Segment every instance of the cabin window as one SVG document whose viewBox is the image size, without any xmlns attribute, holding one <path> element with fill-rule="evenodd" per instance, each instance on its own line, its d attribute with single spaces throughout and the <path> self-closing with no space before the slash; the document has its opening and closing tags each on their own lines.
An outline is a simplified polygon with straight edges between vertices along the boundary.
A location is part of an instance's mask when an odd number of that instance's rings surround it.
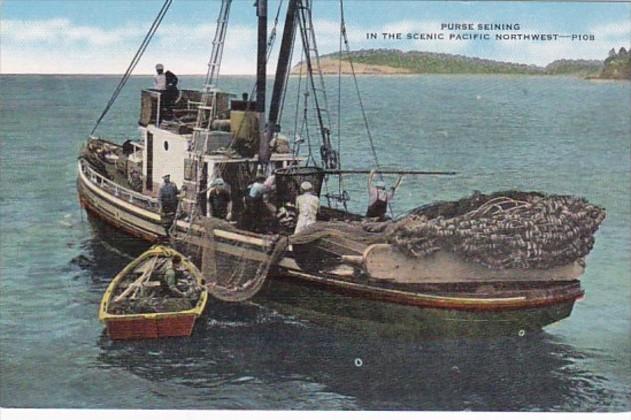
<svg viewBox="0 0 631 420">
<path fill-rule="evenodd" d="M 168 151 L 169 147 L 169 145 L 168 141 L 164 141 L 164 150 L 167 151 Z"/>
</svg>

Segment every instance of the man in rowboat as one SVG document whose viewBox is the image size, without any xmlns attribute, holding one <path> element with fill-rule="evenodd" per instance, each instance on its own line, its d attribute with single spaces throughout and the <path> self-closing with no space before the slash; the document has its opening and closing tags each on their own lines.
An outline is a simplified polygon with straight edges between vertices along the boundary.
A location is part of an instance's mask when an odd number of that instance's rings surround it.
<svg viewBox="0 0 631 420">
<path fill-rule="evenodd" d="M 164 292 L 174 297 L 184 297 L 188 296 L 177 288 L 177 276 L 181 261 L 181 257 L 178 255 L 174 255 L 171 260 L 171 263 L 169 264 L 164 276 L 164 280 L 162 283 L 162 288 Z"/>
</svg>

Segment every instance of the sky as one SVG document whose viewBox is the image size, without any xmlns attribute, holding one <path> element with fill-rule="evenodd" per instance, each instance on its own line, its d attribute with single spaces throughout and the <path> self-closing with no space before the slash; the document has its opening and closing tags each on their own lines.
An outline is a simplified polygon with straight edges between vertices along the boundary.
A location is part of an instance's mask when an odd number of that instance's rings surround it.
<svg viewBox="0 0 631 420">
<path fill-rule="evenodd" d="M 540 2 L 344 0 L 344 12 L 351 49 L 384 48 L 440 52 L 544 66 L 557 59 L 605 59 L 610 48 L 631 47 L 631 2 Z M 0 73 L 121 74 L 125 70 L 162 5 L 164 0 L 0 0 Z M 134 73 L 151 74 L 156 63 L 160 62 L 177 74 L 205 74 L 220 1 L 214 0 L 175 0 Z M 222 68 L 222 74 L 255 74 L 256 22 L 254 0 L 233 0 Z M 339 49 L 340 0 L 315 0 L 313 17 L 320 54 L 335 52 Z M 587 39 L 560 38 L 554 41 L 495 40 L 494 35 L 499 34 L 533 34 L 586 35 Z M 451 39 L 437 40 L 407 40 L 407 34 L 434 34 L 442 32 L 444 37 L 488 33 L 492 40 Z M 477 31 L 477 24 L 519 25 L 519 30 Z M 270 31 L 281 0 L 268 0 Z M 442 24 L 473 24 L 475 29 L 455 30 L 441 29 Z M 280 15 L 275 51 L 279 49 L 285 10 Z M 402 39 L 383 39 L 383 33 L 401 33 Z M 268 73 L 274 72 L 275 52 L 268 67 Z M 367 33 L 377 33 L 377 39 L 367 39 Z M 297 53 L 293 62 L 300 60 Z"/>
</svg>

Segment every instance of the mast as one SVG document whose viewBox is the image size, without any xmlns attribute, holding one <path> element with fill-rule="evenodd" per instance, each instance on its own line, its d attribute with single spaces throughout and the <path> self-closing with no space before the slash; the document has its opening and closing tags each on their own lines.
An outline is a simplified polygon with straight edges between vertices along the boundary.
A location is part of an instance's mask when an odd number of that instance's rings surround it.
<svg viewBox="0 0 631 420">
<path fill-rule="evenodd" d="M 286 88 L 286 84 L 294 38 L 296 25 L 296 11 L 299 0 L 289 0 L 281 45 L 278 60 L 269 112 L 267 128 L 266 141 L 268 145 L 276 131 L 283 92 Z"/>
<path fill-rule="evenodd" d="M 258 31 L 257 54 L 257 70 L 256 93 L 256 111 L 258 115 L 259 123 L 259 161 L 263 163 L 269 162 L 270 154 L 269 144 L 266 138 L 265 121 L 266 85 L 267 43 L 267 0 L 257 0 Z"/>
</svg>

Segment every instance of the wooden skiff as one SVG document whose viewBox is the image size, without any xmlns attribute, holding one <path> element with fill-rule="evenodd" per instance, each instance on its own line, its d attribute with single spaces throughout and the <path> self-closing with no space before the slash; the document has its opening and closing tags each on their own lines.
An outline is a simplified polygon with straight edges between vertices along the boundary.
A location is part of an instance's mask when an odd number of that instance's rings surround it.
<svg viewBox="0 0 631 420">
<path fill-rule="evenodd" d="M 120 272 L 116 275 L 106 290 L 101 302 L 99 312 L 99 318 L 106 326 L 109 336 L 114 340 L 143 339 L 182 336 L 190 336 L 196 319 L 201 316 L 206 306 L 208 298 L 208 292 L 204 286 L 205 282 L 202 275 L 192 262 L 173 249 L 160 245 L 155 245 L 129 264 Z M 201 289 L 198 300 L 192 309 L 170 312 L 119 314 L 113 314 L 110 310 L 115 298 L 115 293 L 120 283 L 135 270 L 147 265 L 148 261 L 156 257 L 160 259 L 168 259 L 177 254 L 182 258 L 181 267 L 191 275 Z"/>
</svg>

